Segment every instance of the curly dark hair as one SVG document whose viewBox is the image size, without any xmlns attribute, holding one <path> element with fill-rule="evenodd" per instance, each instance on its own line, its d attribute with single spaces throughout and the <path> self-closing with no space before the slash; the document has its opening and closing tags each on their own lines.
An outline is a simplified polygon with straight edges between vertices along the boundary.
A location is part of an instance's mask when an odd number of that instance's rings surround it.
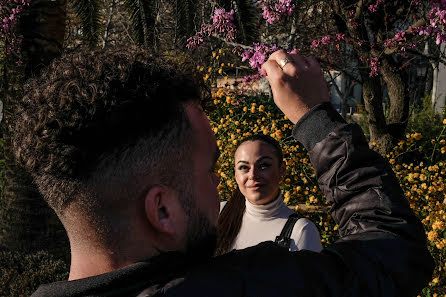
<svg viewBox="0 0 446 297">
<path fill-rule="evenodd" d="M 17 160 L 31 173 L 47 202 L 60 215 L 68 205 L 75 202 L 79 209 L 89 212 L 98 208 L 117 207 L 113 203 L 123 197 L 129 199 L 138 197 L 150 181 L 177 187 L 184 186 L 190 148 L 191 128 L 184 109 L 185 104 L 200 101 L 201 91 L 190 74 L 180 70 L 174 65 L 169 67 L 167 60 L 155 57 L 138 47 L 100 51 L 94 51 L 66 54 L 52 63 L 39 78 L 32 79 L 26 84 L 23 98 L 19 103 L 11 127 L 13 135 L 13 147 Z"/>
</svg>

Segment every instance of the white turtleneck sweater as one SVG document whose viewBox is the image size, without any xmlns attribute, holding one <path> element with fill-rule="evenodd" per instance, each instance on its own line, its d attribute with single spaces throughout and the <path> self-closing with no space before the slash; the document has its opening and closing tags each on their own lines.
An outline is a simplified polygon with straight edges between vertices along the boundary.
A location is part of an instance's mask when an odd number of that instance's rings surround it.
<svg viewBox="0 0 446 297">
<path fill-rule="evenodd" d="M 235 239 L 231 249 L 242 249 L 253 246 L 265 241 L 274 241 L 276 237 L 280 234 L 288 218 L 293 212 L 284 203 L 281 194 L 278 198 L 266 205 L 256 205 L 252 204 L 247 200 L 245 200 L 246 207 L 239 233 Z M 319 232 L 315 225 L 309 219 L 301 218 L 295 224 L 291 236 L 290 250 L 295 251 L 304 249 L 319 252 L 322 250 L 322 246 Z M 220 206 L 220 210 L 222 210 L 227 201 L 223 201 Z"/>
</svg>

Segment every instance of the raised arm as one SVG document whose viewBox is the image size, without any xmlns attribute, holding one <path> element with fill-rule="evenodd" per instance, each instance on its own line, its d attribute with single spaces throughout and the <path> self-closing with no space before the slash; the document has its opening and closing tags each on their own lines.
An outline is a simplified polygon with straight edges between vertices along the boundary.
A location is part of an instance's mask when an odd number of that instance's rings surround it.
<svg viewBox="0 0 446 297">
<path fill-rule="evenodd" d="M 348 279 L 350 292 L 355 296 L 416 296 L 429 280 L 433 269 L 433 261 L 427 250 L 424 230 L 421 223 L 412 212 L 388 163 L 377 153 L 370 149 L 359 126 L 352 124 L 347 124 L 328 102 L 328 94 L 326 84 L 317 61 L 313 58 L 306 58 L 294 53 L 288 54 L 280 51 L 273 54 L 263 68 L 271 85 L 275 103 L 295 125 L 293 132 L 294 137 L 302 143 L 310 153 L 310 160 L 316 172 L 319 184 L 331 206 L 332 216 L 338 225 L 342 237 L 338 242 L 325 249 L 324 253 L 338 256 L 347 274 L 346 276 L 332 276 L 340 282 L 344 282 Z M 285 58 L 292 62 L 283 63 Z M 285 64 L 282 69 L 279 63 Z M 361 295 L 361 290 L 367 290 Z"/>
</svg>

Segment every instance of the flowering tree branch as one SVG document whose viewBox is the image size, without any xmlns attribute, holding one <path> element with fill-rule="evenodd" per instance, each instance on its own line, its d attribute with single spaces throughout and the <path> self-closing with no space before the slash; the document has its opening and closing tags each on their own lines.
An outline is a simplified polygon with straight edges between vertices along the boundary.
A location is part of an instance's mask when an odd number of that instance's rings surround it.
<svg viewBox="0 0 446 297">
<path fill-rule="evenodd" d="M 2 1 L 3 2 L 0 6 L 0 41 L 1 39 L 0 45 L 5 55 L 15 54 L 18 53 L 21 40 L 15 36 L 14 31 L 16 25 L 22 12 L 29 4 L 31 0 L 7 0 L 6 2 Z"/>
</svg>

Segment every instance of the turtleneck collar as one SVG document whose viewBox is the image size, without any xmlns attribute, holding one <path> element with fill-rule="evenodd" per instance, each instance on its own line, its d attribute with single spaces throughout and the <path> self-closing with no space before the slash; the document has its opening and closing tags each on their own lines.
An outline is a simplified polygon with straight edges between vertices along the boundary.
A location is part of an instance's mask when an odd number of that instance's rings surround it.
<svg viewBox="0 0 446 297">
<path fill-rule="evenodd" d="M 246 209 L 244 214 L 262 221 L 271 220 L 277 218 L 279 213 L 280 213 L 283 206 L 287 207 L 283 202 L 283 198 L 281 193 L 271 202 L 267 204 L 263 205 L 255 205 L 250 202 L 246 199 L 245 200 Z"/>
</svg>

